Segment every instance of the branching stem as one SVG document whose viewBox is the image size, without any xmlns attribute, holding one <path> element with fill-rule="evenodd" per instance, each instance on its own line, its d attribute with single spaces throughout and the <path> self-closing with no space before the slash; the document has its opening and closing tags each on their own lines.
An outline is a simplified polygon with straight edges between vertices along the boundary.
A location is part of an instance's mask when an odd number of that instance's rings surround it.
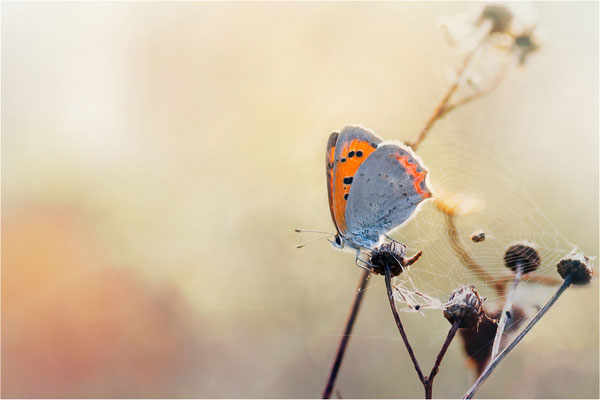
<svg viewBox="0 0 600 400">
<path fill-rule="evenodd" d="M 447 107 L 450 100 L 460 86 L 464 79 L 465 74 L 473 58 L 488 35 L 493 27 L 493 22 L 489 19 L 485 19 L 479 27 L 478 33 L 479 37 L 473 49 L 465 57 L 462 64 L 457 73 L 457 77 L 448 89 L 446 93 L 436 107 L 417 137 L 415 141 L 410 144 L 414 151 L 425 138 L 435 122 L 448 113 Z"/>
<path fill-rule="evenodd" d="M 425 388 L 425 395 L 426 399 L 431 399 L 432 395 L 433 381 L 439 370 L 439 367 L 444 356 L 457 331 L 458 331 L 461 320 L 457 318 L 452 325 L 449 331 L 445 341 L 437 357 L 433 367 L 431 371 L 424 384 Z"/>
<path fill-rule="evenodd" d="M 391 275 L 390 268 L 386 265 L 385 272 L 385 280 L 388 298 L 390 305 L 396 324 L 418 376 L 425 389 L 425 398 L 431 400 L 432 396 L 433 381 L 439 370 L 442 360 L 460 325 L 461 321 L 460 319 L 456 319 L 451 327 L 442 347 L 438 355 L 430 373 L 428 376 L 424 376 L 421 368 L 412 348 L 405 332 L 396 307 L 393 295 L 391 281 Z"/>
</svg>

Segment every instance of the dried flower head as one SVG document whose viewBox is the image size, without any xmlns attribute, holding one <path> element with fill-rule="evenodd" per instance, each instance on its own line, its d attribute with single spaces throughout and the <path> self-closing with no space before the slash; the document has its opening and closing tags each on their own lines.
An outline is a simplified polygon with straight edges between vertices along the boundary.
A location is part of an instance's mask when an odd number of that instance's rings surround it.
<svg viewBox="0 0 600 400">
<path fill-rule="evenodd" d="M 511 22 L 513 18 L 513 14 L 510 9 L 508 5 L 499 3 L 491 3 L 485 5 L 482 10 L 478 19 L 478 26 L 487 19 L 491 20 L 493 25 L 492 24 L 491 32 L 507 32 L 510 27 Z"/>
<path fill-rule="evenodd" d="M 572 276 L 572 283 L 576 285 L 588 284 L 591 280 L 593 273 L 592 269 L 590 265 L 589 258 L 582 253 L 574 250 L 567 256 L 559 261 L 557 265 L 557 271 L 564 280 L 568 275 Z"/>
<path fill-rule="evenodd" d="M 394 277 L 399 275 L 403 271 L 404 265 L 403 261 L 406 250 L 405 246 L 398 244 L 395 242 L 391 242 L 382 245 L 373 250 L 370 261 L 373 267 L 373 273 L 380 275 L 384 275 L 386 266 L 390 268 L 391 276 Z"/>
<path fill-rule="evenodd" d="M 481 299 L 478 294 L 474 289 L 474 285 L 462 285 L 453 291 L 445 305 L 444 316 L 452 325 L 458 318 L 460 321 L 459 327 L 469 329 L 479 324 L 479 323 L 483 317 L 483 308 L 482 304 L 485 299 Z"/>
<path fill-rule="evenodd" d="M 449 17 L 442 17 L 438 22 L 439 27 L 443 30 L 450 44 L 464 51 L 470 51 L 476 41 L 477 31 L 487 24 L 489 31 L 488 42 L 497 47 L 509 51 L 517 50 L 520 64 L 524 63 L 528 55 L 537 50 L 541 46 L 543 41 L 537 29 L 538 13 L 531 3 L 514 2 L 508 3 L 490 2 L 477 5 L 460 14 Z"/>
<path fill-rule="evenodd" d="M 511 269 L 515 273 L 519 267 L 522 269 L 522 273 L 525 274 L 536 270 L 540 266 L 541 262 L 540 256 L 533 243 L 525 241 L 521 242 L 512 243 L 505 252 L 504 259 L 506 267 Z"/>
</svg>

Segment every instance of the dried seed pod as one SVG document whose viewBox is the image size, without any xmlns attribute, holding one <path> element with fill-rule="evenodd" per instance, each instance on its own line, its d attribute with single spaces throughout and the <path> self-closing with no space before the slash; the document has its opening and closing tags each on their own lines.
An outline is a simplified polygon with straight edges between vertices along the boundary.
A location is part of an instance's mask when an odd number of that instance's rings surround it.
<svg viewBox="0 0 600 400">
<path fill-rule="evenodd" d="M 485 5 L 479 18 L 480 24 L 483 20 L 487 19 L 491 20 L 493 24 L 491 32 L 508 32 L 511 22 L 513 18 L 513 13 L 509 9 L 509 8 L 502 4 L 492 4 Z"/>
<path fill-rule="evenodd" d="M 582 285 L 590 282 L 593 274 L 593 272 L 589 262 L 589 258 L 582 253 L 573 251 L 567 256 L 559 261 L 557 265 L 557 270 L 563 279 L 570 275 L 572 276 L 572 283 L 576 285 Z"/>
<path fill-rule="evenodd" d="M 460 323 L 459 327 L 469 329 L 479 324 L 483 316 L 483 308 L 482 304 L 484 300 L 480 298 L 473 285 L 462 285 L 453 291 L 445 305 L 444 316 L 452 325 L 456 319 L 460 319 Z"/>
<path fill-rule="evenodd" d="M 394 242 L 384 244 L 373 250 L 370 260 L 370 262 L 373 266 L 373 273 L 380 275 L 384 275 L 386 266 L 390 268 L 391 276 L 394 277 L 399 275 L 404 270 L 404 262 L 403 262 L 406 249 L 404 245 L 399 245 Z"/>
<path fill-rule="evenodd" d="M 524 274 L 535 271 L 541 264 L 541 260 L 538 251 L 534 248 L 534 244 L 529 242 L 518 242 L 510 245 L 506 251 L 504 257 L 506 267 L 511 269 L 515 273 L 520 265 L 522 272 Z"/>
</svg>

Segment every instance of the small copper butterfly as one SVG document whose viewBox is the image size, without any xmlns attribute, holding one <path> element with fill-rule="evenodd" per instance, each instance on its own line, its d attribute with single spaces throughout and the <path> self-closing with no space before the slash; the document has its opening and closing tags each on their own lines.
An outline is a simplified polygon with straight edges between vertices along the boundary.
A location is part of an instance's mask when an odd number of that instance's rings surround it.
<svg viewBox="0 0 600 400">
<path fill-rule="evenodd" d="M 349 247 L 357 250 L 357 258 L 362 249 L 370 250 L 379 245 L 386 234 L 406 222 L 415 212 L 423 200 L 431 197 L 432 193 L 427 183 L 427 170 L 418 156 L 407 146 L 401 143 L 383 141 L 380 137 L 366 129 L 356 126 L 345 126 L 340 133 L 334 132 L 329 137 L 326 153 L 326 171 L 329 205 L 333 221 L 337 230 L 334 240 L 329 241 L 337 248 Z"/>
</svg>

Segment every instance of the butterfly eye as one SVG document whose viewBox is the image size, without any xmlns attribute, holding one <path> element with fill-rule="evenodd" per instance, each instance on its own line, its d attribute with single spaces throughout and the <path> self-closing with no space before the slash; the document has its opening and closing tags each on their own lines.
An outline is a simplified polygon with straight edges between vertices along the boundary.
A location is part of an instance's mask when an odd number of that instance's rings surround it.
<svg viewBox="0 0 600 400">
<path fill-rule="evenodd" d="M 339 235 L 336 235 L 335 238 L 335 243 L 339 246 L 341 246 L 341 239 Z"/>
</svg>

